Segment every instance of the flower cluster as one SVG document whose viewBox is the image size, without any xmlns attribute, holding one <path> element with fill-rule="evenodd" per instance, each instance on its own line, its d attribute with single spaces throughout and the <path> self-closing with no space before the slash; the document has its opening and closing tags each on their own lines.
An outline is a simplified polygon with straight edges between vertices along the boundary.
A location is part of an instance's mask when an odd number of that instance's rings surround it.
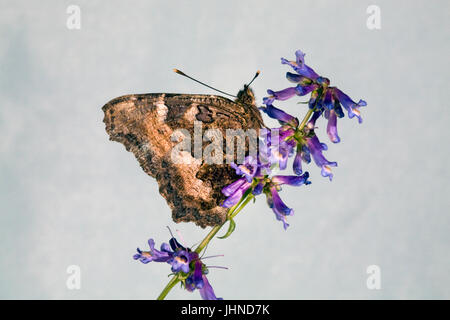
<svg viewBox="0 0 450 320">
<path fill-rule="evenodd" d="M 162 244 L 160 250 L 155 249 L 155 243 L 153 239 L 149 239 L 148 242 L 150 249 L 149 251 L 143 251 L 137 248 L 137 253 L 132 257 L 136 260 L 138 260 L 145 264 L 153 261 L 156 262 L 165 262 L 171 265 L 171 271 L 180 277 L 183 285 L 187 290 L 191 292 L 198 289 L 203 300 L 221 300 L 221 298 L 217 298 L 212 287 L 209 283 L 206 274 L 208 274 L 208 269 L 199 256 L 197 252 L 183 246 L 173 237 L 169 240 L 169 244 L 165 243 Z"/>
<path fill-rule="evenodd" d="M 327 160 L 323 154 L 328 148 L 326 144 L 321 142 L 314 131 L 317 119 L 322 115 L 328 120 L 326 133 L 333 143 L 341 142 L 337 129 L 337 118 L 345 117 L 342 107 L 347 111 L 349 118 L 357 117 L 358 121 L 362 122 L 359 108 L 367 105 L 362 99 L 357 103 L 336 87 L 329 86 L 331 80 L 320 76 L 304 62 L 304 55 L 299 49 L 296 53 L 296 60 L 292 61 L 282 58 L 281 62 L 290 66 L 294 69 L 295 73 L 287 72 L 286 76 L 289 81 L 298 84 L 294 87 L 289 87 L 280 91 L 267 90 L 269 97 L 262 98 L 264 106 L 259 108 L 270 117 L 276 119 L 282 127 L 261 130 L 261 141 L 257 159 L 248 156 L 242 165 L 231 165 L 242 178 L 223 188 L 222 192 L 227 198 L 223 203 L 223 207 L 231 207 L 237 204 L 250 194 L 255 195 L 262 193 L 266 194 L 268 203 L 275 213 L 277 220 L 281 220 L 286 230 L 287 226 L 286 217 L 293 214 L 293 209 L 289 208 L 281 201 L 278 192 L 283 184 L 298 186 L 304 184 L 309 184 L 308 177 L 308 172 L 303 173 L 302 162 L 310 163 L 312 159 L 321 170 L 321 175 L 332 180 L 333 176 L 331 167 L 337 167 L 337 162 Z M 273 106 L 274 101 L 284 101 L 296 96 L 303 96 L 310 94 L 308 104 L 309 110 L 303 121 Z M 286 170 L 289 157 L 294 157 L 293 168 L 294 176 L 282 175 L 277 175 L 270 177 L 271 169 L 277 166 L 279 170 Z"/>
<path fill-rule="evenodd" d="M 321 115 L 320 111 L 314 112 L 311 118 L 306 125 L 300 128 L 298 119 L 271 105 L 259 108 L 269 116 L 278 120 L 282 126 L 279 128 L 266 130 L 265 137 L 266 143 L 276 149 L 282 150 L 279 152 L 272 152 L 272 154 L 278 155 L 279 161 L 279 167 L 282 171 L 286 168 L 289 157 L 295 155 L 293 163 L 293 170 L 296 175 L 300 175 L 303 173 L 302 166 L 302 162 L 310 163 L 312 158 L 318 167 L 320 167 L 322 176 L 328 177 L 331 182 L 333 175 L 330 167 L 337 167 L 337 162 L 328 161 L 322 153 L 328 149 L 326 144 L 320 142 L 314 131 L 316 119 Z M 330 132 L 336 132 L 337 137 L 337 129 L 330 129 Z"/>
<path fill-rule="evenodd" d="M 227 197 L 221 206 L 230 208 L 238 204 L 240 200 L 251 194 L 254 196 L 265 193 L 269 207 L 273 209 L 276 219 L 282 222 L 285 230 L 289 225 L 286 220 L 287 216 L 293 215 L 294 210 L 286 206 L 281 199 L 278 192 L 280 191 L 282 185 L 300 186 L 310 184 L 308 180 L 309 176 L 308 172 L 298 176 L 290 175 L 276 175 L 269 177 L 270 168 L 272 164 L 271 162 L 262 162 L 263 157 L 254 158 L 248 155 L 242 165 L 231 164 L 238 175 L 242 175 L 242 177 L 229 185 L 222 189 L 222 193 Z"/>
<path fill-rule="evenodd" d="M 270 96 L 263 99 L 264 105 L 272 105 L 275 100 L 283 101 L 289 99 L 294 96 L 303 96 L 312 93 L 308 102 L 309 108 L 317 111 L 321 113 L 327 110 L 335 116 L 342 118 L 344 115 L 341 105 L 345 108 L 348 113 L 349 118 L 357 117 L 360 123 L 363 122 L 360 113 L 359 108 L 367 105 L 365 101 L 361 99 L 357 104 L 351 98 L 336 87 L 329 86 L 330 80 L 327 78 L 319 76 L 314 70 L 305 64 L 304 58 L 305 54 L 299 50 L 295 52 L 296 57 L 296 61 L 289 61 L 285 58 L 281 58 L 281 63 L 286 64 L 292 67 L 296 73 L 286 72 L 286 78 L 291 82 L 298 84 L 294 87 L 289 87 L 283 90 L 276 92 L 270 89 L 267 91 Z M 339 142 L 332 139 L 333 142 Z"/>
</svg>

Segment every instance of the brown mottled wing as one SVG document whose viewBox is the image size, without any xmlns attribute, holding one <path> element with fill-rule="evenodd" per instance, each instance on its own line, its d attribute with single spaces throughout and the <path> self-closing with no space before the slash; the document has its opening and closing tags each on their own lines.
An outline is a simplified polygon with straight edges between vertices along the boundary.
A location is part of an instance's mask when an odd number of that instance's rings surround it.
<svg viewBox="0 0 450 320">
<path fill-rule="evenodd" d="M 171 159 L 171 150 L 179 141 L 171 141 L 171 134 L 178 129 L 187 129 L 193 137 L 193 128 L 194 120 L 202 121 L 203 130 L 214 128 L 220 129 L 225 138 L 225 129 L 259 129 L 263 124 L 260 113 L 256 107 L 238 104 L 228 99 L 219 96 L 207 95 L 172 94 L 159 93 L 127 95 L 113 99 L 103 107 L 106 130 L 112 140 L 124 144 L 125 148 L 133 153 L 146 173 L 156 179 L 159 185 L 159 190 L 172 210 L 172 217 L 175 222 L 183 221 L 187 222 L 192 221 L 201 227 L 217 225 L 225 221 L 227 209 L 219 205 L 224 198 L 221 192 L 222 188 L 237 178 L 229 165 L 208 164 L 197 161 L 190 164 L 175 164 Z"/>
</svg>

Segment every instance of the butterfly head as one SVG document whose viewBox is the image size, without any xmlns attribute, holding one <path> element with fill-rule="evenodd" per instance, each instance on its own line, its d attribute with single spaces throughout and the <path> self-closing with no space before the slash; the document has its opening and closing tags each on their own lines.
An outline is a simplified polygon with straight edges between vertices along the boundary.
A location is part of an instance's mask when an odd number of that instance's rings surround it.
<svg viewBox="0 0 450 320">
<path fill-rule="evenodd" d="M 255 105 L 255 98 L 253 90 L 247 85 L 244 85 L 244 88 L 238 92 L 237 97 L 235 101 L 238 103 L 240 103 L 248 105 Z"/>
</svg>

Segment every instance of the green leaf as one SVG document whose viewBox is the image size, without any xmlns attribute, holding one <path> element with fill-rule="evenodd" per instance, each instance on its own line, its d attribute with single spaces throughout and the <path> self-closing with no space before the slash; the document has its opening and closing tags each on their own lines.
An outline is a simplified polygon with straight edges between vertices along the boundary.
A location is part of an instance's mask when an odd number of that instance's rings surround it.
<svg viewBox="0 0 450 320">
<path fill-rule="evenodd" d="M 229 220 L 229 226 L 227 231 L 226 234 L 220 237 L 217 238 L 221 239 L 224 239 L 230 236 L 231 234 L 235 229 L 236 225 L 233 219 L 231 217 Z"/>
<path fill-rule="evenodd" d="M 251 193 L 253 190 L 254 185 L 252 187 L 248 188 L 241 198 L 238 203 L 237 203 L 231 208 L 230 209 L 227 214 L 227 218 L 230 219 L 230 218 L 239 207 L 246 199 Z"/>
</svg>

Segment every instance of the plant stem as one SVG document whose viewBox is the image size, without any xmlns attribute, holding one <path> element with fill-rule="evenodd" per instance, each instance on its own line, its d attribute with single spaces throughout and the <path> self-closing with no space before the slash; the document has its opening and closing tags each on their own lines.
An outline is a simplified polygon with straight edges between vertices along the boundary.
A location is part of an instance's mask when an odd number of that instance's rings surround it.
<svg viewBox="0 0 450 320">
<path fill-rule="evenodd" d="M 174 275 L 167 285 L 166 286 L 158 297 L 157 300 L 164 300 L 164 299 L 172 288 L 177 284 L 180 280 L 178 275 Z"/>
<path fill-rule="evenodd" d="M 236 209 L 232 212 L 229 215 L 230 218 L 234 218 L 250 201 L 254 198 L 254 196 L 251 192 L 242 203 L 239 208 L 240 209 Z"/>
<path fill-rule="evenodd" d="M 314 110 L 315 109 L 309 109 L 307 113 L 300 124 L 298 128 L 298 130 L 302 130 L 307 123 L 312 114 Z"/>
<path fill-rule="evenodd" d="M 213 227 L 213 228 L 208 234 L 202 241 L 195 250 L 195 252 L 200 253 L 207 245 L 222 227 L 225 224 L 220 224 L 222 225 L 217 225 Z"/>
</svg>

